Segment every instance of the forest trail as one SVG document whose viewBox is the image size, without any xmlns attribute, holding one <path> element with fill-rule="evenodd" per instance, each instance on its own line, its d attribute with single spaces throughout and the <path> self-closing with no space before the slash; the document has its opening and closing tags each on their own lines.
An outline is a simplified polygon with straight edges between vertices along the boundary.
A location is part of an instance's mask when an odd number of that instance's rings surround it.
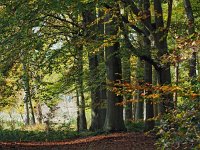
<svg viewBox="0 0 200 150">
<path fill-rule="evenodd" d="M 11 143 L 4 142 L 0 142 L 0 150 L 154 150 L 156 149 L 154 145 L 155 144 L 155 140 L 153 137 L 145 135 L 144 133 L 136 133 L 130 132 L 132 133 L 114 133 L 106 135 L 102 135 L 94 136 L 83 138 L 76 139 L 57 142 L 9 142 Z"/>
</svg>

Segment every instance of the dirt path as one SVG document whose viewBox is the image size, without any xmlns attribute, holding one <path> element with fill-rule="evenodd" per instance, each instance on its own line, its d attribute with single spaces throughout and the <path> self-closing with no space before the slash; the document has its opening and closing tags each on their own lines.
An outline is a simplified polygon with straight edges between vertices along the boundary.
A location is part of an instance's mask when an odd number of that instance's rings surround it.
<svg viewBox="0 0 200 150">
<path fill-rule="evenodd" d="M 102 135 L 90 137 L 71 140 L 64 141 L 60 142 L 11 142 L 13 143 L 0 142 L 0 150 L 52 150 L 154 150 L 156 149 L 154 145 L 155 141 L 152 137 L 147 136 L 142 133 L 114 133 L 112 134 L 106 135 Z"/>
</svg>

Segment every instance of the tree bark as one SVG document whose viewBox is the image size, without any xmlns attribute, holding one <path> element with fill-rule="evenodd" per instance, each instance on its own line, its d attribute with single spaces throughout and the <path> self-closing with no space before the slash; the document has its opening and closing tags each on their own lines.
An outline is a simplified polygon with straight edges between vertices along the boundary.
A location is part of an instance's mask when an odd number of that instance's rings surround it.
<svg viewBox="0 0 200 150">
<path fill-rule="evenodd" d="M 153 86 L 157 86 L 158 84 L 157 72 L 154 67 L 153 69 L 152 67 L 153 72 L 152 73 L 152 84 Z M 157 99 L 155 102 L 154 100 L 154 117 L 156 117 L 160 114 L 159 109 L 159 104 L 160 104 Z M 152 91 L 156 94 L 158 92 L 156 91 Z"/>
<path fill-rule="evenodd" d="M 142 120 L 143 122 L 144 116 L 144 102 L 142 97 L 141 96 L 142 91 L 140 90 L 135 91 L 137 92 L 137 94 L 136 98 L 138 102 L 136 104 L 135 117 L 135 121 L 140 121 Z M 144 75 L 143 77 L 144 73 L 143 66 L 144 65 L 142 61 L 138 58 L 137 62 L 136 77 L 137 83 L 140 87 L 141 86 L 144 79 Z"/>
<path fill-rule="evenodd" d="M 184 4 L 185 11 L 187 16 L 188 22 L 188 34 L 191 35 L 195 33 L 195 31 L 194 18 L 191 4 L 190 0 L 183 0 Z M 192 77 L 196 77 L 196 70 L 197 62 L 196 64 L 197 60 L 197 52 L 193 51 L 195 52 L 192 52 L 192 55 L 189 61 L 190 66 L 189 71 L 189 77 L 194 78 Z"/>
<path fill-rule="evenodd" d="M 121 50 L 124 52 L 121 52 L 122 56 L 122 74 L 123 82 L 129 84 L 131 84 L 131 61 L 130 63 L 131 54 L 129 48 L 125 45 L 127 44 L 125 42 L 124 44 L 126 44 L 124 45 L 121 46 L 126 49 Z M 124 95 L 124 101 L 126 102 L 125 109 L 125 122 L 128 123 L 132 122 L 133 118 L 133 103 L 128 101 L 132 99 L 132 95 L 130 93 L 126 93 L 128 94 Z M 123 17 L 127 19 L 125 20 L 128 20 L 128 14 L 126 10 L 124 9 L 124 5 L 121 9 L 123 9 L 124 13 L 123 12 Z M 125 89 L 123 90 L 126 90 L 126 86 Z M 127 92 L 125 91 L 124 91 L 125 93 Z"/>
<path fill-rule="evenodd" d="M 106 118 L 104 126 L 104 130 L 108 132 L 123 131 L 125 130 L 125 127 L 123 119 L 123 107 L 118 105 L 116 105 L 116 103 L 120 103 L 123 101 L 123 97 L 118 95 L 114 92 L 111 90 L 114 88 L 118 88 L 118 87 L 114 85 L 117 81 L 121 81 L 122 77 L 121 74 L 122 76 L 121 60 L 119 54 L 119 42 L 115 41 L 117 40 L 115 36 L 117 35 L 118 30 L 117 19 L 114 15 L 113 12 L 115 10 L 108 10 L 107 17 L 106 15 L 106 19 L 107 23 L 108 21 L 110 22 L 105 25 L 105 34 L 110 37 L 109 38 L 108 40 L 112 40 L 107 44 L 111 44 L 110 45 L 106 47 L 106 52 L 105 50 L 106 58 L 106 68 L 108 85 L 110 89 L 110 90 L 107 91 L 107 107 Z M 119 16 L 119 10 L 116 11 L 118 12 L 114 12 L 117 13 Z"/>
<path fill-rule="evenodd" d="M 30 104 L 31 116 L 32 114 L 31 120 L 32 118 L 32 124 L 35 124 L 35 117 L 32 104 L 30 89 L 29 77 L 27 67 L 24 61 L 23 63 L 23 68 L 24 74 L 23 78 L 24 86 L 25 96 L 24 100 L 26 108 L 26 116 L 27 114 L 26 120 L 26 124 L 30 124 L 30 117 L 29 110 L 29 106 Z"/>
<path fill-rule="evenodd" d="M 159 59 L 162 58 L 163 55 L 168 54 L 167 36 L 167 33 L 164 27 L 163 14 L 161 3 L 161 0 L 154 0 L 154 6 L 155 18 L 156 30 L 153 32 L 151 33 L 154 35 L 155 45 L 158 50 L 158 55 Z M 170 65 L 169 63 L 165 63 L 158 71 L 157 69 L 159 80 L 159 84 L 162 85 L 169 85 L 171 82 Z M 167 112 L 168 109 L 172 109 L 174 107 L 172 94 L 170 94 L 162 93 L 162 101 L 163 105 L 161 109 L 161 113 L 163 113 Z"/>
<path fill-rule="evenodd" d="M 90 76 L 88 83 L 89 83 L 91 94 L 91 123 L 90 130 L 93 131 L 102 130 L 105 118 L 105 112 L 104 114 L 105 108 L 103 108 L 103 102 L 101 96 L 103 96 L 102 93 L 104 91 L 101 91 L 101 81 L 102 83 L 100 76 L 101 68 L 99 67 L 99 63 L 100 59 L 99 58 L 102 50 L 100 49 L 98 53 L 94 53 L 93 48 L 92 50 L 88 49 L 89 68 Z M 88 39 L 88 43 L 89 47 L 94 47 L 94 43 L 98 45 L 98 43 L 95 43 L 89 42 L 95 39 L 98 41 L 103 39 L 98 39 L 98 34 L 97 29 L 102 26 L 97 25 L 102 22 L 97 22 L 95 6 L 93 3 L 90 3 L 91 6 L 89 11 L 83 13 L 83 20 L 85 27 L 86 37 L 84 38 Z M 102 31 L 103 33 L 103 29 L 100 28 Z"/>
<path fill-rule="evenodd" d="M 78 102 L 79 106 L 78 104 L 79 114 L 79 119 L 78 123 L 79 123 L 78 127 L 79 131 L 82 131 L 87 130 L 87 123 L 85 113 L 85 101 L 84 94 L 83 77 L 83 46 L 79 46 L 81 47 L 78 47 L 77 56 L 77 73 L 78 71 L 77 79 L 78 95 L 78 100 L 81 100 Z"/>
<path fill-rule="evenodd" d="M 146 112 L 145 129 L 148 131 L 153 129 L 155 123 L 153 119 L 154 119 L 153 102 L 153 100 L 149 98 L 150 99 L 145 99 L 146 107 Z M 149 88 L 151 88 L 152 82 L 152 64 L 148 63 L 150 62 L 145 61 L 144 66 L 144 82 L 149 85 Z M 151 55 L 151 42 L 148 37 L 144 36 L 143 39 L 143 47 L 146 54 L 149 58 Z M 149 0 L 144 0 L 143 9 L 147 16 L 146 21 L 148 21 L 148 23 L 151 23 L 150 3 Z M 145 91 L 145 94 L 150 95 L 148 94 L 152 94 L 151 89 Z M 144 28 L 144 32 L 148 32 L 148 31 L 145 26 Z"/>
<path fill-rule="evenodd" d="M 130 84 L 131 84 L 131 73 L 130 64 L 131 66 L 130 61 L 130 55 L 129 53 L 127 54 L 123 54 L 122 63 L 122 72 L 123 82 Z M 124 100 L 126 101 L 125 110 L 125 119 L 126 123 L 131 122 L 133 118 L 132 103 L 127 101 L 131 100 L 132 97 L 133 96 L 128 93 L 127 95 L 124 95 Z"/>
<path fill-rule="evenodd" d="M 77 125 L 76 123 L 77 127 L 77 131 L 80 132 L 80 114 L 79 105 L 80 107 L 79 100 L 79 95 L 78 88 L 76 88 L 76 97 L 77 111 Z"/>
</svg>

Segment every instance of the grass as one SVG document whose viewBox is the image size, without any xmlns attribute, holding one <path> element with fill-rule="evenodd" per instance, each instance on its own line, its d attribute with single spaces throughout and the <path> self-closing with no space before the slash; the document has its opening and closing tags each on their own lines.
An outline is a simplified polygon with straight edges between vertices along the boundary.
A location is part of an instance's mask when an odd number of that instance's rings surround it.
<svg viewBox="0 0 200 150">
<path fill-rule="evenodd" d="M 94 136 L 102 134 L 104 134 L 104 132 L 102 131 L 92 132 L 88 131 L 80 132 L 75 131 L 75 129 L 70 128 L 71 126 L 71 124 L 66 124 L 62 126 L 59 128 L 51 129 L 51 130 L 47 132 L 45 129 L 45 125 L 43 124 L 37 124 L 39 125 L 25 126 L 21 126 L 21 128 L 14 128 L 16 129 L 10 128 L 0 128 L 0 141 L 5 142 L 28 142 L 32 141 L 30 142 L 36 141 L 34 142 L 41 141 L 65 141 L 63 140 L 78 138 L 83 137 Z M 128 133 L 129 132 L 143 132 L 144 130 L 144 123 L 142 122 L 137 122 L 135 123 L 127 123 L 126 125 Z"/>
<path fill-rule="evenodd" d="M 96 135 L 95 133 L 91 132 L 83 132 L 79 133 L 75 131 L 56 131 L 58 130 L 46 132 L 44 131 L 31 131 L 13 130 L 0 130 L 0 141 L 5 142 L 28 142 L 32 141 L 30 142 L 36 141 L 34 142 L 41 141 L 63 141 L 67 139 L 72 139 L 81 137 L 85 137 L 89 136 Z"/>
</svg>

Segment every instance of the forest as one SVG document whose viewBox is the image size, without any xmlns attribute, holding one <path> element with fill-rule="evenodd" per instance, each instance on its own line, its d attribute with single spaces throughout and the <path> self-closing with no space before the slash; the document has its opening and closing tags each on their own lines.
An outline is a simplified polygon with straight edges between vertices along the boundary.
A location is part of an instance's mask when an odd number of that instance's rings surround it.
<svg viewBox="0 0 200 150">
<path fill-rule="evenodd" d="M 0 0 L 0 149 L 23 149 L 68 149 L 90 149 L 95 150 L 106 149 L 110 150 L 153 149 L 189 149 L 200 149 L 200 45 L 200 0 Z M 71 140 L 72 144 L 58 142 Z M 74 141 L 75 140 L 80 140 L 80 143 Z M 36 142 L 41 141 L 41 145 Z"/>
</svg>

